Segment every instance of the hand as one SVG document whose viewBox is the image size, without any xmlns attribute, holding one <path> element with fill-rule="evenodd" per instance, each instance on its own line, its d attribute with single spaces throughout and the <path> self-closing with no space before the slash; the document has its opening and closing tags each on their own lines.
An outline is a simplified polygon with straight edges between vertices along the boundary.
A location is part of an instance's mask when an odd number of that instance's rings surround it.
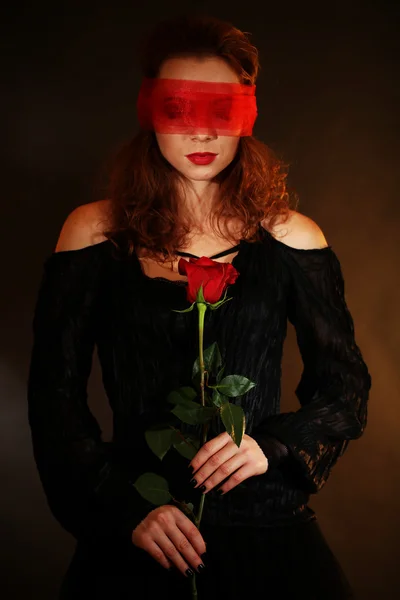
<svg viewBox="0 0 400 600">
<path fill-rule="evenodd" d="M 201 555 L 206 552 L 206 545 L 200 532 L 191 520 L 179 509 L 172 505 L 163 505 L 151 511 L 139 524 L 132 533 L 132 543 L 146 551 L 162 566 L 168 570 L 173 563 L 187 578 L 186 570 L 192 565 L 197 571 L 199 566 L 202 562 Z"/>
<path fill-rule="evenodd" d="M 265 473 L 268 469 L 268 459 L 258 444 L 251 436 L 244 434 L 239 447 L 233 442 L 231 437 L 227 432 L 223 433 L 206 442 L 194 456 L 189 465 L 193 467 L 193 476 L 197 482 L 195 488 L 204 485 L 206 489 L 201 491 L 207 493 L 222 481 L 231 475 L 229 479 L 219 488 L 224 494 L 248 478 Z"/>
</svg>

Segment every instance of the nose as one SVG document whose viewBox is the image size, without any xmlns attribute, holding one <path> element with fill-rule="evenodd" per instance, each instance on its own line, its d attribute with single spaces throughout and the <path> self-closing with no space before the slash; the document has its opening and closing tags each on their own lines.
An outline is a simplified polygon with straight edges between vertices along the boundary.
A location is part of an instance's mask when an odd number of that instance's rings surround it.
<svg viewBox="0 0 400 600">
<path fill-rule="evenodd" d="M 218 137 L 216 132 L 215 130 L 210 128 L 211 129 L 208 129 L 206 133 L 201 133 L 194 132 L 190 134 L 191 139 L 203 142 L 215 139 Z"/>
</svg>

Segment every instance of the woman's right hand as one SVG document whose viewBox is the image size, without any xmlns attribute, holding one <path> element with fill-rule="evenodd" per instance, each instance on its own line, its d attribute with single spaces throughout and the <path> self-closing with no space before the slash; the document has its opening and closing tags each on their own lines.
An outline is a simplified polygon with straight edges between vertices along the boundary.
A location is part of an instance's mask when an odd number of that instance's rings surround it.
<svg viewBox="0 0 400 600">
<path fill-rule="evenodd" d="M 179 509 L 172 505 L 163 505 L 151 511 L 132 532 L 132 543 L 146 551 L 165 568 L 169 569 L 173 563 L 186 577 L 194 574 L 186 572 L 192 566 L 197 570 L 202 561 L 201 557 L 206 551 L 206 545 L 202 536 L 198 529 L 190 519 Z"/>
</svg>

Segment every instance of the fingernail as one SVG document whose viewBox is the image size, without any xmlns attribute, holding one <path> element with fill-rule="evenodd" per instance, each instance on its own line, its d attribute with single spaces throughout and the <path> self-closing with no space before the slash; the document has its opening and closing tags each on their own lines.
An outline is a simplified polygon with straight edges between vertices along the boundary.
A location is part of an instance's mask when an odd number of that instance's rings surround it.
<svg viewBox="0 0 400 600">
<path fill-rule="evenodd" d="M 197 483 L 197 480 L 194 478 L 190 480 L 190 485 L 191 483 L 194 487 Z"/>
<path fill-rule="evenodd" d="M 207 558 L 208 558 L 208 556 L 207 552 L 204 552 L 204 553 L 200 555 L 200 556 L 203 561 Z"/>
<path fill-rule="evenodd" d="M 218 489 L 217 492 L 220 496 L 224 493 L 222 489 Z"/>
<path fill-rule="evenodd" d="M 206 490 L 206 486 L 204 485 L 203 485 L 198 489 L 202 492 L 204 492 Z"/>
<path fill-rule="evenodd" d="M 200 572 L 200 573 L 204 570 L 205 566 L 205 565 L 201 563 L 202 564 L 199 564 L 197 568 L 198 572 Z"/>
<path fill-rule="evenodd" d="M 194 572 L 189 568 L 188 568 L 185 573 L 186 573 L 187 576 L 190 577 L 194 575 Z"/>
</svg>

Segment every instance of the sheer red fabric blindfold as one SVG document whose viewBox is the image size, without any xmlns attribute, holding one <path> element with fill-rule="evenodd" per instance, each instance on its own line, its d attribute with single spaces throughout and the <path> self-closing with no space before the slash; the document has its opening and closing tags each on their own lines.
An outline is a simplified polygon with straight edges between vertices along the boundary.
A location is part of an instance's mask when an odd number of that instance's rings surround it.
<svg viewBox="0 0 400 600">
<path fill-rule="evenodd" d="M 250 136 L 257 116 L 257 110 L 255 92 L 256 85 L 246 85 L 235 83 L 223 83 L 189 80 L 154 78 L 143 78 L 137 102 L 137 109 L 140 126 L 144 129 L 151 130 L 161 133 L 184 134 L 217 134 L 223 136 Z"/>
</svg>

